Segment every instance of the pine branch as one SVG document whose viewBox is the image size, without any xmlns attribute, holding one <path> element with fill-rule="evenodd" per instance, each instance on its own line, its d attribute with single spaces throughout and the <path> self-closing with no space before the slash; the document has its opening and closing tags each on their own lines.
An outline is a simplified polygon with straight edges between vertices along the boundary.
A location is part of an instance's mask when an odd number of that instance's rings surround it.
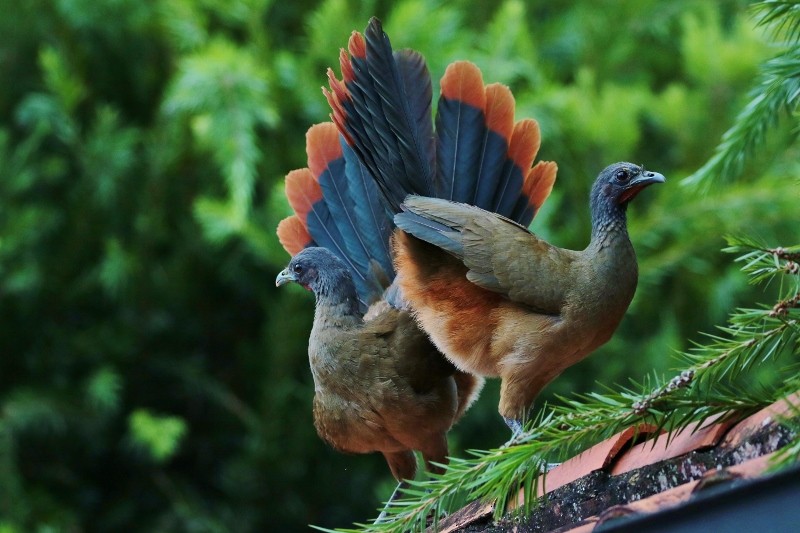
<svg viewBox="0 0 800 533">
<path fill-rule="evenodd" d="M 723 135 L 722 140 L 713 157 L 692 175 L 684 179 L 683 183 L 688 185 L 709 184 L 716 179 L 733 179 L 741 175 L 745 165 L 759 147 L 765 144 L 767 134 L 777 123 L 781 117 L 790 115 L 796 110 L 800 93 L 800 78 L 797 74 L 800 70 L 800 46 L 796 46 L 765 63 L 756 86 L 749 94 L 750 101 L 738 115 L 732 127 Z"/>
<path fill-rule="evenodd" d="M 706 164 L 684 180 L 684 184 L 703 184 L 707 186 L 717 179 L 731 180 L 740 176 L 746 164 L 759 147 L 764 145 L 768 131 L 775 126 L 782 116 L 789 116 L 796 110 L 800 93 L 800 10 L 800 1 L 766 1 L 753 5 L 754 9 L 760 16 L 759 25 L 768 28 L 776 41 L 785 35 L 787 50 L 764 63 L 758 81 L 749 94 L 750 101 L 738 115 L 732 127 L 724 134 L 715 154 Z"/>
</svg>

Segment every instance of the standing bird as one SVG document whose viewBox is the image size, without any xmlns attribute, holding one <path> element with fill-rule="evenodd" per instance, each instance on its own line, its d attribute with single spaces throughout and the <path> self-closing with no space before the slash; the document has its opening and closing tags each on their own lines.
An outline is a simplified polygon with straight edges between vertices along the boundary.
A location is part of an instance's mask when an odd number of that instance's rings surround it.
<svg viewBox="0 0 800 533">
<path fill-rule="evenodd" d="M 602 170 L 591 190 L 592 235 L 590 244 L 583 252 L 557 248 L 528 232 L 529 219 L 549 192 L 552 182 L 542 162 L 526 175 L 542 174 L 535 180 L 509 180 L 492 194 L 482 194 L 492 167 L 488 167 L 495 128 L 483 137 L 470 137 L 463 128 L 481 109 L 490 117 L 489 91 L 475 81 L 464 64 L 457 65 L 452 79 L 442 83 L 441 117 L 454 100 L 461 111 L 455 123 L 437 119 L 437 143 L 427 143 L 427 120 L 414 123 L 414 107 L 405 104 L 418 100 L 409 74 L 385 68 L 388 38 L 374 18 L 366 30 L 366 40 L 351 37 L 349 53 L 340 56 L 343 81 L 329 73 L 331 91 L 327 93 L 337 127 L 376 181 L 385 204 L 395 215 L 394 259 L 402 294 L 437 347 L 461 370 L 483 376 L 498 376 L 502 379 L 499 412 L 516 436 L 520 431 L 535 398 L 548 383 L 610 339 L 631 302 L 637 283 L 637 260 L 626 228 L 626 210 L 630 201 L 646 186 L 665 181 L 663 176 L 630 163 L 617 163 Z M 514 127 L 507 150 L 515 162 L 531 154 L 514 144 L 519 129 Z M 433 160 L 438 164 L 435 172 L 429 172 Z"/>
<path fill-rule="evenodd" d="M 276 278 L 277 286 L 293 281 L 312 291 L 316 298 L 314 322 L 309 341 L 309 359 L 315 386 L 313 406 L 314 423 L 319 436 L 339 451 L 353 453 L 382 452 L 399 486 L 389 501 L 415 476 L 417 466 L 413 450 L 421 452 L 429 471 L 441 473 L 441 464 L 446 464 L 448 452 L 446 434 L 467 407 L 476 392 L 474 377 L 463 374 L 457 379 L 455 368 L 436 349 L 408 312 L 386 305 L 370 320 L 364 320 L 353 279 L 345 264 L 326 248 L 310 247 L 299 252 Z"/>
<path fill-rule="evenodd" d="M 307 133 L 308 168 L 291 171 L 285 179 L 286 195 L 296 213 L 280 222 L 277 235 L 292 259 L 276 279 L 276 286 L 294 282 L 315 293 L 316 303 L 314 321 L 309 340 L 308 354 L 315 388 L 313 407 L 314 422 L 319 436 L 337 450 L 352 453 L 382 452 L 398 485 L 390 500 L 394 499 L 416 474 L 417 465 L 413 450 L 420 450 L 428 471 L 440 473 L 448 458 L 447 433 L 478 395 L 484 380 L 460 371 L 439 352 L 408 311 L 396 285 L 389 284 L 395 276 L 390 255 L 389 237 L 393 226 L 390 215 L 381 207 L 376 186 L 354 155 L 340 139 L 335 126 L 329 123 L 312 126 Z"/>
</svg>

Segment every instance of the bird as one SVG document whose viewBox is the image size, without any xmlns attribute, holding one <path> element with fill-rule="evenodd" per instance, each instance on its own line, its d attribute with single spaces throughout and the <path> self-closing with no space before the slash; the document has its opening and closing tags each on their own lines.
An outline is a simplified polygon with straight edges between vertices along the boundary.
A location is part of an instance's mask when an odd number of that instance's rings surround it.
<svg viewBox="0 0 800 533">
<path fill-rule="evenodd" d="M 298 253 L 276 279 L 277 286 L 293 281 L 313 291 L 316 301 L 314 321 L 309 340 L 309 359 L 314 381 L 313 417 L 317 433 L 336 450 L 349 453 L 381 452 L 399 485 L 388 501 L 393 501 L 415 476 L 417 468 L 414 450 L 420 451 L 430 472 L 440 473 L 448 460 L 447 433 L 471 401 L 462 388 L 460 396 L 454 366 L 442 356 L 407 311 L 387 306 L 366 322 L 359 308 L 355 284 L 345 264 L 326 248 L 310 246 Z M 462 374 L 468 386 L 476 382 L 470 375 Z"/>
<path fill-rule="evenodd" d="M 294 213 L 280 222 L 277 231 L 280 242 L 292 257 L 287 267 L 276 276 L 277 287 L 293 282 L 313 292 L 316 304 L 308 346 L 309 362 L 314 383 L 313 418 L 318 435 L 336 450 L 347 453 L 381 452 L 398 484 L 387 504 L 395 500 L 416 476 L 417 464 L 414 451 L 420 451 L 428 472 L 441 473 L 448 460 L 447 433 L 478 396 L 483 379 L 457 370 L 436 348 L 408 311 L 395 284 L 389 241 L 393 222 L 379 202 L 376 185 L 340 137 L 333 122 L 311 126 L 306 135 L 308 167 L 289 172 L 285 181 L 285 193 Z M 386 508 L 377 519 L 385 518 Z"/>
<path fill-rule="evenodd" d="M 636 256 L 628 234 L 626 213 L 629 203 L 648 185 L 665 182 L 664 176 L 627 161 L 608 165 L 595 179 L 589 198 L 592 226 L 590 243 L 582 252 L 560 248 L 541 239 L 527 228 L 549 192 L 555 178 L 555 163 L 541 161 L 528 171 L 535 152 L 530 145 L 517 142 L 523 128 L 513 127 L 510 136 L 494 136 L 495 131 L 509 131 L 508 124 L 477 137 L 465 126 L 478 115 L 495 118 L 495 101 L 468 63 L 452 64 L 442 81 L 435 142 L 429 142 L 428 122 L 418 108 L 425 98 L 415 79 L 414 61 L 395 51 L 397 69 L 386 68 L 392 48 L 379 20 L 372 18 L 363 38 L 352 36 L 347 52 L 340 53 L 341 81 L 329 70 L 329 90 L 324 91 L 331 107 L 334 124 L 377 184 L 382 200 L 397 227 L 393 235 L 393 256 L 399 287 L 420 325 L 444 354 L 463 372 L 502 379 L 498 411 L 512 431 L 512 441 L 522 432 L 537 396 L 547 384 L 609 340 L 624 316 L 636 289 L 638 274 Z M 513 179 L 504 180 L 493 175 L 491 143 L 506 139 L 508 161 L 519 162 Z M 507 164 L 501 166 L 500 176 L 509 175 Z M 503 186 L 488 191 L 499 180 Z M 540 144 L 537 127 L 535 149 Z M 449 110 L 458 109 L 455 119 Z"/>
</svg>

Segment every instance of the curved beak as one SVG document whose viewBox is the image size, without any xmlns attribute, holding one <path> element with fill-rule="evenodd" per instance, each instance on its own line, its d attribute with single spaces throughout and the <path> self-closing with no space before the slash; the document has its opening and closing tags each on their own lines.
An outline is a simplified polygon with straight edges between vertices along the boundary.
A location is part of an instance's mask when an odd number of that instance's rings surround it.
<svg viewBox="0 0 800 533">
<path fill-rule="evenodd" d="M 666 179 L 662 174 L 650 171 L 643 171 L 638 177 L 630 182 L 620 198 L 620 203 L 624 203 L 629 201 L 635 197 L 641 190 L 650 185 L 658 183 L 665 183 Z"/>
<path fill-rule="evenodd" d="M 644 171 L 634 180 L 630 184 L 631 187 L 636 187 L 640 189 L 652 184 L 659 183 L 665 183 L 666 179 L 662 174 L 656 172 L 648 171 Z"/>
<path fill-rule="evenodd" d="M 276 278 L 276 287 L 279 287 L 285 284 L 290 282 L 294 282 L 297 280 L 294 274 L 287 268 L 279 273 Z"/>
</svg>

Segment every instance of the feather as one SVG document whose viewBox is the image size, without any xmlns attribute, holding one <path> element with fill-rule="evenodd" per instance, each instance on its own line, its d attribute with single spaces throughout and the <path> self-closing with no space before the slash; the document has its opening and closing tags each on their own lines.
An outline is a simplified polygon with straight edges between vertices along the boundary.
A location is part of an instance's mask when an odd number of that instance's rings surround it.
<svg viewBox="0 0 800 533">
<path fill-rule="evenodd" d="M 277 230 L 277 235 L 281 244 L 290 256 L 294 256 L 303 249 L 310 246 L 314 246 L 315 244 L 306 227 L 297 215 L 290 215 L 279 222 Z"/>
<path fill-rule="evenodd" d="M 348 164 L 343 154 L 346 143 L 340 141 L 340 136 L 334 123 L 323 123 L 311 127 L 306 136 L 308 161 L 312 174 L 318 183 L 322 192 L 322 198 L 341 239 L 337 244 L 345 253 L 345 261 L 351 269 L 360 296 L 363 301 L 368 302 L 378 299 L 382 291 L 379 283 L 374 277 L 372 265 L 372 249 L 379 255 L 373 259 L 382 260 L 381 265 L 392 263 L 381 253 L 379 239 L 384 238 L 388 241 L 388 235 L 381 235 L 376 227 L 376 222 L 362 225 L 356 216 L 358 206 L 372 202 L 374 209 L 381 209 L 376 193 L 370 198 L 363 186 L 350 190 L 347 168 Z M 350 166 L 354 166 L 357 173 L 359 164 L 355 157 L 351 157 Z M 366 237 L 371 231 L 374 235 L 371 242 L 367 242 Z M 384 221 L 389 218 L 384 214 Z"/>
<path fill-rule="evenodd" d="M 290 205 L 302 222 L 307 228 L 307 219 L 309 214 L 313 209 L 313 205 L 322 200 L 322 190 L 308 167 L 291 171 L 285 178 L 285 194 Z"/>
<path fill-rule="evenodd" d="M 448 66 L 441 80 L 441 94 L 437 110 L 436 125 L 437 143 L 436 147 L 438 171 L 436 189 L 436 197 L 456 201 L 470 201 L 474 195 L 478 174 L 481 149 L 485 136 L 484 116 L 485 94 L 482 77 L 479 69 L 474 64 L 464 61 L 459 61 Z"/>
<path fill-rule="evenodd" d="M 528 227 L 551 192 L 556 178 L 557 170 L 557 166 L 555 162 L 545 161 L 540 161 L 534 167 L 530 169 L 523 185 L 522 192 L 518 199 L 517 203 L 511 217 L 522 225 Z"/>
<path fill-rule="evenodd" d="M 509 145 L 507 159 L 502 174 L 501 185 L 496 194 L 492 211 L 510 218 L 522 191 L 524 177 L 528 175 L 529 170 L 540 144 L 540 134 L 538 124 L 535 120 L 526 119 L 520 121 L 515 124 Z"/>
<path fill-rule="evenodd" d="M 368 303 L 365 296 L 372 292 L 371 284 L 357 265 L 351 258 L 344 238 L 338 228 L 329 208 L 324 199 L 322 188 L 308 167 L 290 172 L 285 178 L 285 193 L 290 205 L 293 209 L 301 223 L 306 227 L 310 236 L 317 245 L 328 249 L 344 261 L 353 274 L 353 278 L 359 293 L 364 303 Z"/>
<path fill-rule="evenodd" d="M 395 215 L 394 220 L 397 227 L 408 233 L 409 233 L 422 240 L 432 244 L 448 252 L 457 257 L 463 257 L 463 246 L 459 238 L 460 233 L 443 224 L 409 210 L 406 210 Z"/>
<path fill-rule="evenodd" d="M 515 102 L 510 90 L 505 86 L 495 83 L 485 87 L 486 100 L 484 110 L 486 127 L 484 140 L 479 162 L 477 182 L 474 189 L 473 199 L 464 201 L 485 209 L 492 209 L 496 190 L 499 186 L 499 178 L 503 167 L 514 126 L 514 114 Z"/>
<path fill-rule="evenodd" d="M 323 91 L 332 109 L 332 118 L 346 140 L 377 183 L 383 199 L 392 210 L 398 210 L 400 204 L 409 191 L 431 195 L 435 161 L 433 129 L 431 117 L 431 80 L 424 60 L 420 54 L 412 51 L 393 52 L 389 40 L 377 19 L 372 19 L 365 32 L 366 36 L 353 32 L 348 47 L 350 55 L 342 54 L 340 60 L 343 81 L 339 81 L 329 72 L 330 90 Z"/>
<path fill-rule="evenodd" d="M 378 191 L 374 180 L 365 166 L 361 164 L 353 150 L 342 140 L 342 145 L 345 162 L 345 170 L 349 193 L 353 203 L 353 211 L 355 219 L 355 224 L 362 236 L 364 244 L 369 253 L 370 258 L 376 260 L 391 281 L 395 277 L 390 253 L 389 240 L 393 226 L 391 219 L 381 204 Z"/>
<path fill-rule="evenodd" d="M 386 141 L 389 147 L 395 149 L 399 160 L 397 167 L 399 174 L 393 177 L 407 183 L 405 189 L 423 194 L 431 194 L 430 185 L 433 179 L 434 148 L 433 141 L 433 127 L 431 119 L 431 79 L 424 59 L 419 53 L 409 50 L 393 53 L 390 41 L 378 19 L 373 17 L 370 21 L 365 32 L 366 44 L 366 62 L 373 89 L 377 95 L 381 113 L 389 130 L 386 138 L 396 142 Z"/>
</svg>

